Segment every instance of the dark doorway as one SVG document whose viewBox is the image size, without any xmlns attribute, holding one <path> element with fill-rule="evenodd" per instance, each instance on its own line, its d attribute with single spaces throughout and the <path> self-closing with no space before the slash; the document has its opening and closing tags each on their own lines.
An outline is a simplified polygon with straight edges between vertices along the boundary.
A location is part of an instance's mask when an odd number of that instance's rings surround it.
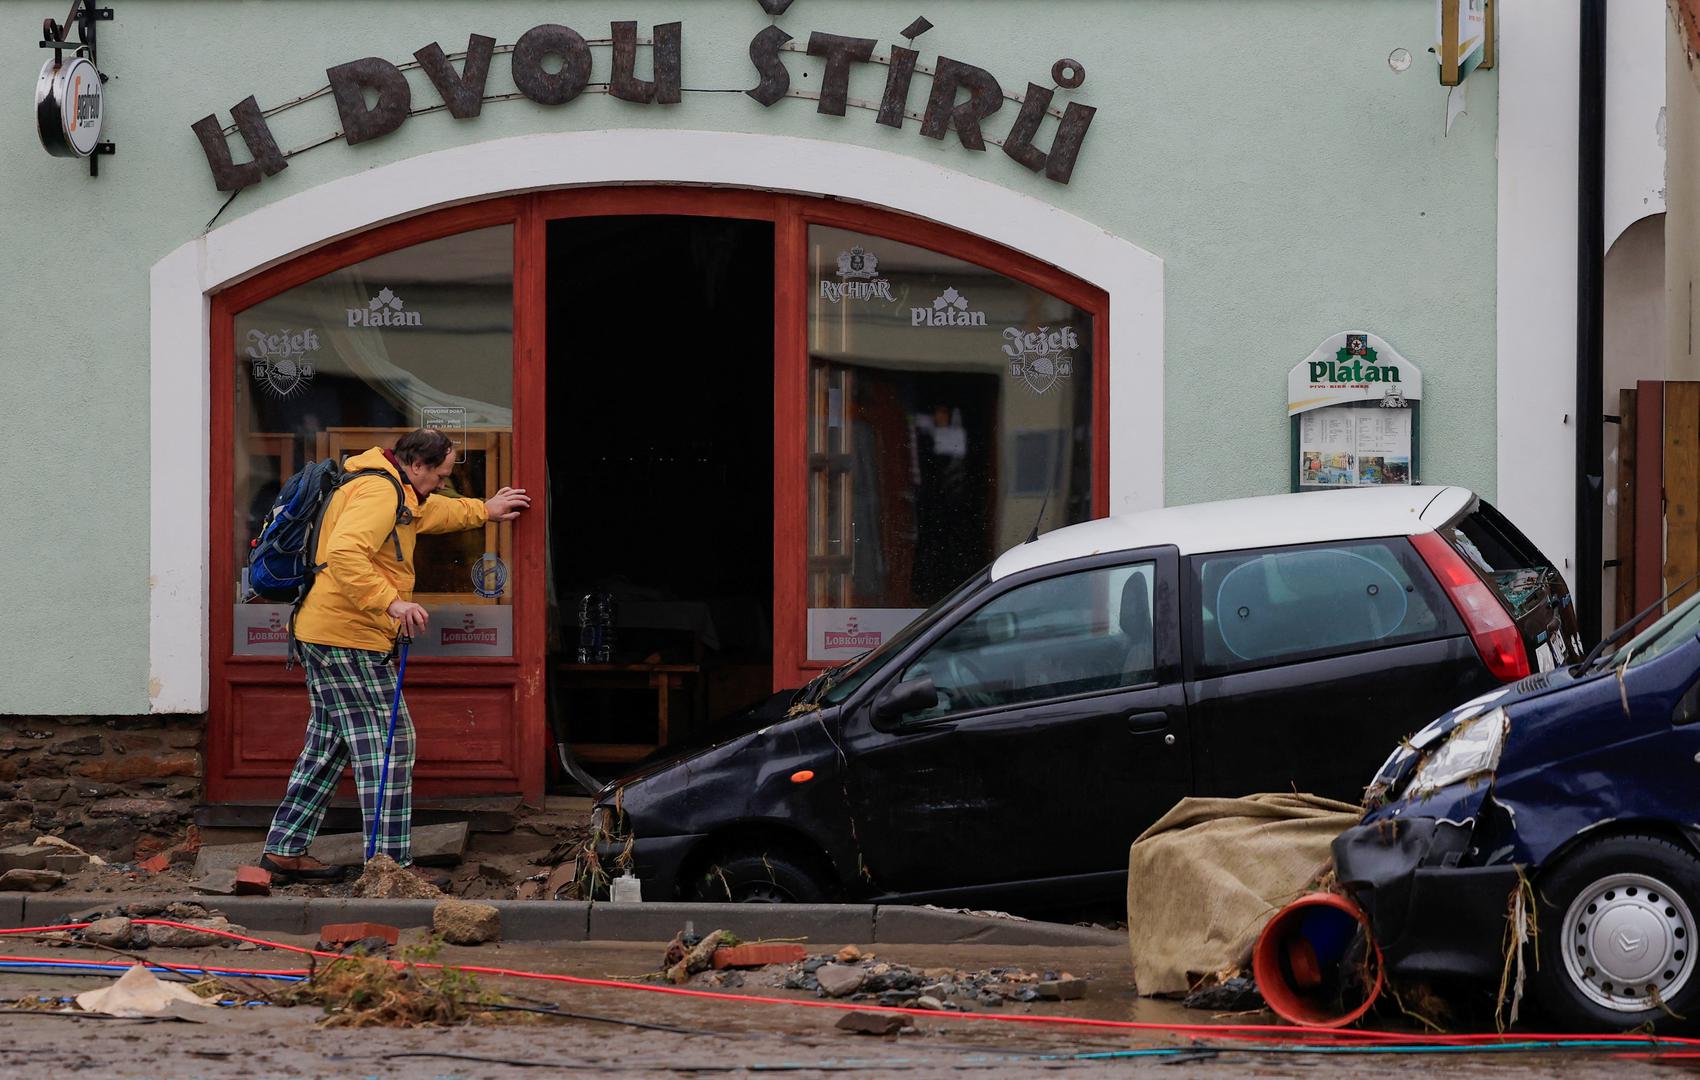
<svg viewBox="0 0 1700 1080">
<path fill-rule="evenodd" d="M 767 222 L 676 216 L 563 218 L 548 225 L 547 371 L 550 595 L 548 668 L 552 717 L 582 763 L 597 776 L 617 775 L 638 760 L 703 738 L 715 721 L 766 695 L 771 686 L 773 566 L 773 226 Z M 606 658 L 580 653 L 582 600 L 589 595 L 612 597 L 613 641 Z M 594 627 L 600 599 L 588 605 Z"/>
</svg>

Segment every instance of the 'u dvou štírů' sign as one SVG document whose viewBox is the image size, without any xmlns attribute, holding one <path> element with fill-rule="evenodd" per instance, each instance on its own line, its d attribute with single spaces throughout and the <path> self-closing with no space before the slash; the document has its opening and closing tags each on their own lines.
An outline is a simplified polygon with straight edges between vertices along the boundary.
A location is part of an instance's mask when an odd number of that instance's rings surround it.
<svg viewBox="0 0 1700 1080">
<path fill-rule="evenodd" d="M 876 111 L 875 123 L 900 129 L 909 118 L 908 103 L 920 53 L 893 43 L 886 57 L 874 58 L 878 40 L 813 32 L 804 51 L 825 60 L 816 112 L 843 116 L 849 103 Z M 346 143 L 352 145 L 394 133 L 414 113 L 411 88 L 401 66 L 380 57 L 367 57 L 330 67 L 326 72 Z M 510 51 L 511 75 L 519 95 L 545 106 L 561 106 L 575 99 L 590 86 L 593 63 L 589 42 L 572 27 L 543 23 L 524 32 Z M 929 75 L 932 83 L 918 129 L 922 136 L 942 140 L 952 128 L 965 149 L 984 151 L 983 122 L 1002 108 L 1006 97 L 997 79 L 983 68 L 940 55 Z M 1071 101 L 1062 112 L 1047 150 L 1034 143 L 1054 98 L 1054 90 L 1029 81 L 1019 112 L 1002 140 L 1002 151 L 1021 165 L 1056 182 L 1067 184 L 1096 109 Z M 605 89 L 616 99 L 668 106 L 682 100 L 683 23 L 656 24 L 653 28 L 652 79 L 636 75 L 637 23 L 611 22 L 612 61 Z M 235 191 L 286 169 L 288 154 L 281 151 L 255 98 L 250 96 L 232 108 L 232 117 L 251 160 L 237 163 L 216 114 L 193 123 L 219 191 Z M 455 119 L 472 119 L 480 114 L 496 42 L 488 36 L 472 34 L 459 72 L 436 41 L 415 51 L 414 57 L 441 99 L 441 106 Z M 792 36 L 776 25 L 768 25 L 750 40 L 749 55 L 760 81 L 744 92 L 767 108 L 791 94 L 791 75 L 781 55 Z M 886 66 L 884 89 L 877 107 L 849 101 L 848 89 L 852 66 L 872 63 Z M 1073 90 L 1085 82 L 1084 66 L 1064 58 L 1053 65 L 1051 75 L 1058 88 Z M 919 18 L 902 32 L 911 41 L 932 26 Z M 560 63 L 556 71 L 545 64 L 551 57 Z"/>
</svg>

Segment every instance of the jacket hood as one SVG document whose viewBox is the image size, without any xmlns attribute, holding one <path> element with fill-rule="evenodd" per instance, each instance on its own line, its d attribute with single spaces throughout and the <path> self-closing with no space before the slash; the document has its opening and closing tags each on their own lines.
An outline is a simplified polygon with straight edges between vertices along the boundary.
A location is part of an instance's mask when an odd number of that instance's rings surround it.
<svg viewBox="0 0 1700 1080">
<path fill-rule="evenodd" d="M 343 467 L 346 472 L 376 468 L 389 472 L 406 485 L 408 480 L 389 459 L 383 448 L 374 447 L 346 460 Z"/>
</svg>

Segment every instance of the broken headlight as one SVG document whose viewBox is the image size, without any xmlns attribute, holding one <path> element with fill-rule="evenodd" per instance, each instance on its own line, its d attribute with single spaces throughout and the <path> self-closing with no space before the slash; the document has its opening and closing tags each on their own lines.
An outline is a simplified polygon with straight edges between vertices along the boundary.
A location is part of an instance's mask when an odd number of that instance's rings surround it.
<svg viewBox="0 0 1700 1080">
<path fill-rule="evenodd" d="M 1407 798 L 1421 796 L 1479 774 L 1490 773 L 1496 769 L 1508 724 L 1504 709 L 1495 708 L 1458 726 L 1417 768 L 1405 792 Z"/>
</svg>

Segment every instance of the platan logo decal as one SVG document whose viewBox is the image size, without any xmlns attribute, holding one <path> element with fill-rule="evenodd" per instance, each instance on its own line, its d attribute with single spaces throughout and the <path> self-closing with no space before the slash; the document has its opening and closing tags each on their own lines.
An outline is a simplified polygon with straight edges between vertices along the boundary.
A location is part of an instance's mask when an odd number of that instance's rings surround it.
<svg viewBox="0 0 1700 1080">
<path fill-rule="evenodd" d="M 316 368 L 308 357 L 319 350 L 320 342 L 315 330 L 294 331 L 287 328 L 269 333 L 258 329 L 252 330 L 247 334 L 248 349 L 254 380 L 276 397 L 287 398 L 303 390 L 312 381 Z"/>
<path fill-rule="evenodd" d="M 249 626 L 246 631 L 248 646 L 255 646 L 287 643 L 288 634 L 287 627 L 283 614 L 279 611 L 273 611 L 268 614 L 266 626 Z"/>
<path fill-rule="evenodd" d="M 878 647 L 882 643 L 884 635 L 879 631 L 863 631 L 859 629 L 857 617 L 847 618 L 844 629 L 839 631 L 828 630 L 824 632 L 824 648 L 829 649 L 845 649 L 868 650 Z"/>
<path fill-rule="evenodd" d="M 1032 333 L 1019 327 L 1007 327 L 1004 332 L 1005 344 L 1002 349 L 1010 359 L 1010 377 L 1021 379 L 1034 393 L 1044 394 L 1059 380 L 1070 378 L 1073 373 L 1073 358 L 1071 352 L 1080 346 L 1073 327 L 1066 326 L 1053 329 L 1042 326 Z"/>
<path fill-rule="evenodd" d="M 836 282 L 824 279 L 820 283 L 820 296 L 835 304 L 846 298 L 853 300 L 868 300 L 881 299 L 895 304 L 889 280 L 878 275 L 878 257 L 859 246 L 855 246 L 837 256 L 838 275 L 841 280 Z"/>
<path fill-rule="evenodd" d="M 369 301 L 365 308 L 346 308 L 347 322 L 348 327 L 371 327 L 416 328 L 422 326 L 421 314 L 417 311 L 403 311 L 403 300 L 387 286 Z"/>
<path fill-rule="evenodd" d="M 970 310 L 967 299 L 952 286 L 946 288 L 942 294 L 934 299 L 930 307 L 911 307 L 911 325 L 944 326 L 986 326 L 986 317 L 984 311 Z"/>
<path fill-rule="evenodd" d="M 508 579 L 508 568 L 504 561 L 495 553 L 485 553 L 473 565 L 471 575 L 474 590 L 478 596 L 487 599 L 494 599 L 503 595 Z"/>
<path fill-rule="evenodd" d="M 442 646 L 454 646 L 469 645 L 492 646 L 498 645 L 499 632 L 496 627 L 478 627 L 476 615 L 468 613 L 463 616 L 461 627 L 444 626 L 440 633 L 440 642 Z"/>
</svg>

